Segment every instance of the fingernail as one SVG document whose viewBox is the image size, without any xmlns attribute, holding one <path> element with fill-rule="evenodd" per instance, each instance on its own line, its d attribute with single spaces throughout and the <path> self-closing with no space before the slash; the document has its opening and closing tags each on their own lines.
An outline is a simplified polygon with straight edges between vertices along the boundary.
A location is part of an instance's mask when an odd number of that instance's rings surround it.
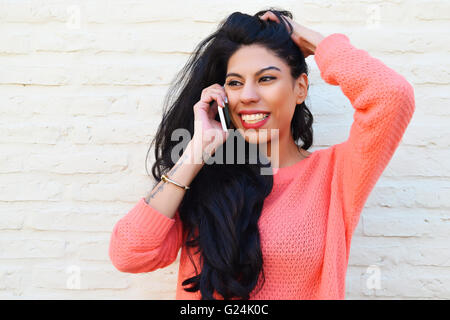
<svg viewBox="0 0 450 320">
<path fill-rule="evenodd" d="M 226 96 L 225 97 L 225 103 L 228 103 L 228 100 Z"/>
</svg>

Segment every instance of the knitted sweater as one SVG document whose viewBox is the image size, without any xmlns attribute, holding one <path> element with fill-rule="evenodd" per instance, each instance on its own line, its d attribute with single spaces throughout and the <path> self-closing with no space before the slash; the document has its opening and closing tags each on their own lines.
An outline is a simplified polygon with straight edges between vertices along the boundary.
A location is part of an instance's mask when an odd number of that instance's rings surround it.
<svg viewBox="0 0 450 320">
<path fill-rule="evenodd" d="M 414 90 L 410 83 L 402 76 L 363 50 L 355 48 L 345 34 L 335 33 L 326 37 L 318 44 L 314 57 L 323 80 L 330 85 L 339 85 L 343 93 L 349 100 L 355 112 L 348 139 L 344 142 L 312 152 L 310 156 L 288 167 L 280 168 L 273 176 L 274 181 L 273 190 L 265 200 L 258 224 L 259 228 L 265 278 L 264 287 L 256 294 L 260 281 L 250 295 L 250 299 L 267 300 L 290 299 L 323 299 L 345 299 L 345 281 L 352 236 L 367 198 L 398 146 L 415 110 Z M 176 260 L 180 247 L 181 252 L 175 299 L 201 299 L 200 292 L 192 293 L 184 291 L 181 283 L 196 274 L 182 241 L 183 230 L 178 210 L 172 219 L 165 216 L 150 206 L 142 199 L 123 217 L 114 226 L 110 241 L 109 254 L 112 263 L 119 271 L 133 273 L 149 272 L 168 266 Z M 196 265 L 199 266 L 198 255 L 194 255 Z M 215 299 L 224 299 L 215 291 Z"/>
</svg>

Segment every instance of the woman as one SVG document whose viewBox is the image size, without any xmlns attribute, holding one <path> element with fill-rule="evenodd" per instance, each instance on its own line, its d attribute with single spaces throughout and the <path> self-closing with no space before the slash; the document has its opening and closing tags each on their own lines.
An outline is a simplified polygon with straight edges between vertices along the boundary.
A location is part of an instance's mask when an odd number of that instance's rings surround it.
<svg viewBox="0 0 450 320">
<path fill-rule="evenodd" d="M 229 16 L 216 32 L 199 44 L 176 84 L 183 87 L 178 95 L 173 89 L 168 95 L 178 97 L 165 112 L 154 141 L 156 161 L 152 169 L 153 176 L 160 181 L 146 198 L 142 198 L 115 226 L 111 238 L 109 253 L 112 262 L 119 271 L 134 273 L 148 272 L 171 265 L 182 246 L 176 295 L 176 299 L 345 299 L 345 279 L 352 236 L 366 199 L 394 153 L 412 117 L 415 108 L 413 87 L 403 77 L 364 51 L 354 47 L 345 35 L 336 32 L 326 37 L 293 21 L 291 12 L 272 10 L 259 12 L 253 16 L 235 12 Z M 305 58 L 313 54 L 323 80 L 332 85 L 339 85 L 355 110 L 349 137 L 345 142 L 311 153 L 306 151 L 312 144 L 312 116 L 305 103 L 308 87 L 308 71 Z M 206 164 L 205 159 L 218 153 L 226 155 L 231 134 L 222 130 L 217 112 L 228 99 L 232 127 L 242 132 L 247 147 L 252 144 L 267 145 L 274 141 L 260 133 L 265 129 L 278 130 L 278 160 L 273 175 L 263 175 L 260 170 L 266 167 L 259 155 L 256 162 L 250 163 L 251 154 L 245 149 L 245 163 Z M 188 130 L 192 138 L 177 161 L 172 158 L 176 143 L 171 140 L 171 133 L 180 128 Z M 219 138 L 212 141 L 211 135 L 199 134 L 205 131 L 216 134 Z M 233 156 L 234 160 L 244 152 L 239 149 Z M 241 115 L 249 113 L 263 113 L 258 116 Z M 299 139 L 303 141 L 302 148 L 295 143 Z M 260 126 L 252 131 L 251 126 Z"/>
</svg>

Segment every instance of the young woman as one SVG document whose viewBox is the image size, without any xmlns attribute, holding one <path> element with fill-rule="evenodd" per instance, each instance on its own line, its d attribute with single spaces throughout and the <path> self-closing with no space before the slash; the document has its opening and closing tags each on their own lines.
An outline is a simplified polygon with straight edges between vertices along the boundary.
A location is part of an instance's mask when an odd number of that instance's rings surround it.
<svg viewBox="0 0 450 320">
<path fill-rule="evenodd" d="M 259 12 L 252 16 L 236 12 L 230 15 L 213 34 L 200 43 L 174 87 L 182 86 L 180 91 L 170 90 L 168 96 L 176 98 L 165 111 L 155 139 L 155 162 L 151 171 L 158 183 L 147 197 L 142 199 L 116 224 L 112 233 L 109 252 L 112 263 L 120 271 L 134 273 L 148 272 L 168 266 L 175 261 L 180 248 L 181 252 L 176 299 L 345 299 L 345 279 L 352 237 L 366 199 L 393 155 L 412 117 L 415 107 L 413 87 L 403 77 L 363 50 L 355 48 L 345 34 L 335 33 L 326 37 L 293 21 L 291 12 L 272 10 Z M 308 90 L 308 69 L 304 58 L 313 54 L 325 83 L 339 86 L 355 110 L 349 137 L 345 142 L 310 153 L 306 150 L 312 145 L 313 135 L 312 128 L 313 118 L 305 103 Z M 250 164 L 250 152 L 239 149 L 233 156 L 235 160 L 244 153 L 245 163 L 205 164 L 205 159 L 220 150 L 226 156 L 225 146 L 232 137 L 221 128 L 217 110 L 228 101 L 232 127 L 242 133 L 247 147 L 253 143 L 270 145 L 271 135 L 261 135 L 262 130 L 278 129 L 278 160 L 273 175 L 262 175 L 261 168 L 267 168 L 260 157 Z M 192 137 L 181 156 L 174 160 L 173 155 L 176 145 L 171 136 L 179 127 L 189 131 Z M 201 133 L 210 130 L 220 138 L 213 141 Z"/>
</svg>

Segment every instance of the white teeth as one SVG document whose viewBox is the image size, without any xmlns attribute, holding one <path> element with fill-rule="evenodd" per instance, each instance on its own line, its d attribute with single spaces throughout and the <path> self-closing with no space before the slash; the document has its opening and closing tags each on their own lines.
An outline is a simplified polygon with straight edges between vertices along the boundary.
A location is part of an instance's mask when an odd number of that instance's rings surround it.
<svg viewBox="0 0 450 320">
<path fill-rule="evenodd" d="M 260 121 L 268 117 L 268 114 L 260 113 L 256 114 L 243 114 L 241 115 L 242 119 L 246 122 L 253 123 Z"/>
</svg>

